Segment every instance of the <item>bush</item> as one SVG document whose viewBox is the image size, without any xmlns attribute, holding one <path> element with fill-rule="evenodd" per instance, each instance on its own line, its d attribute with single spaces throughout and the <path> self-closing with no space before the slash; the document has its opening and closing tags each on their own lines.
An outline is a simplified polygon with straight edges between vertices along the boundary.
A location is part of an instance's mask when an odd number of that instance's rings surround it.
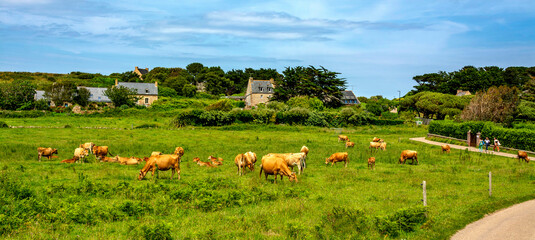
<svg viewBox="0 0 535 240">
<path fill-rule="evenodd" d="M 286 103 L 275 101 L 271 101 L 267 103 L 267 108 L 270 109 L 277 111 L 284 111 L 288 109 L 288 105 L 284 104 Z"/>
<path fill-rule="evenodd" d="M 171 233 L 171 228 L 169 224 L 165 223 L 161 223 L 161 224 L 145 226 L 142 227 L 143 231 L 143 235 L 145 239 L 150 240 L 172 240 Z"/>
<path fill-rule="evenodd" d="M 7 125 L 8 124 L 2 121 L 0 121 L 0 128 L 9 128 L 9 126 Z"/>
<path fill-rule="evenodd" d="M 426 209 L 423 207 L 414 207 L 416 208 L 402 209 L 396 211 L 393 215 L 381 217 L 376 217 L 376 226 L 380 233 L 393 237 L 397 236 L 402 232 L 411 232 L 415 230 L 416 226 L 425 222 L 426 218 Z"/>
<path fill-rule="evenodd" d="M 217 102 L 206 107 L 205 109 L 209 111 L 213 111 L 215 110 L 219 111 L 223 111 L 227 112 L 231 110 L 232 110 L 233 107 L 232 100 L 228 99 L 224 99 Z"/>
<path fill-rule="evenodd" d="M 276 115 L 277 123 L 296 124 L 300 125 L 304 125 L 306 120 L 310 117 L 310 110 L 306 109 L 307 108 L 295 107 L 297 108 L 292 108 L 291 110 L 283 112 L 278 112 Z"/>
<path fill-rule="evenodd" d="M 50 107 L 48 101 L 45 99 L 41 99 L 39 100 L 38 100 L 34 102 L 34 106 L 36 110 L 50 110 Z"/>
<path fill-rule="evenodd" d="M 316 110 L 321 111 L 325 108 L 322 101 L 315 97 L 311 98 L 307 96 L 297 96 L 299 97 L 294 97 L 290 98 L 287 102 L 288 106 L 295 108 L 297 107 L 304 108 L 312 110 Z"/>
<path fill-rule="evenodd" d="M 322 220 L 325 226 L 332 229 L 335 232 L 352 232 L 350 231 L 363 232 L 367 227 L 368 229 L 365 213 L 362 209 L 353 209 L 342 207 L 334 207 L 332 210 L 323 215 Z"/>
</svg>

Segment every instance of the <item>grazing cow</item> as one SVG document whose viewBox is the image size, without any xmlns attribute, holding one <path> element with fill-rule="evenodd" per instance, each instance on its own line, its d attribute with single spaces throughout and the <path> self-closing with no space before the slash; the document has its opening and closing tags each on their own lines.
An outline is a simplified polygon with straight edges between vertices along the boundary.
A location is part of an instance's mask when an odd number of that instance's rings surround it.
<svg viewBox="0 0 535 240">
<path fill-rule="evenodd" d="M 235 158 L 235 164 L 238 168 L 238 175 L 240 175 L 240 176 L 244 174 L 244 170 L 247 166 L 251 171 L 254 171 L 254 164 L 251 160 L 251 158 L 247 157 L 246 156 L 247 152 L 246 154 L 238 154 Z"/>
<path fill-rule="evenodd" d="M 93 154 L 99 159 L 108 155 L 108 154 L 112 155 L 112 153 L 108 151 L 108 146 L 95 146 L 97 145 L 93 146 Z"/>
<path fill-rule="evenodd" d="M 345 166 L 346 168 L 349 161 L 348 157 L 348 153 L 346 152 L 339 152 L 331 155 L 330 157 L 326 158 L 325 164 L 327 165 L 330 161 L 332 163 L 331 167 L 332 166 L 337 162 L 345 162 Z"/>
<path fill-rule="evenodd" d="M 447 152 L 445 153 L 450 153 L 450 149 L 451 149 L 449 145 L 445 144 L 447 145 L 441 145 L 442 153 Z"/>
<path fill-rule="evenodd" d="M 210 162 L 204 162 L 199 159 L 201 158 L 196 157 L 192 160 L 195 162 L 199 165 L 201 166 L 212 167 L 217 167 L 215 166 Z"/>
<path fill-rule="evenodd" d="M 385 142 L 380 142 L 380 149 L 383 149 L 381 150 L 386 151 L 386 147 L 387 143 Z"/>
<path fill-rule="evenodd" d="M 259 176 L 261 177 L 263 170 L 266 180 L 268 175 L 274 175 L 275 177 L 275 181 L 273 182 L 276 182 L 277 176 L 280 175 L 282 180 L 284 175 L 289 177 L 289 181 L 293 181 L 298 182 L 298 181 L 294 172 L 291 172 L 286 163 L 285 160 L 279 157 L 275 156 L 264 156 L 261 161 L 262 161 L 260 168 L 260 172 Z"/>
<path fill-rule="evenodd" d="M 346 142 L 350 140 L 349 139 L 348 136 L 343 135 L 339 135 L 338 138 L 338 142 L 342 141 Z"/>
<path fill-rule="evenodd" d="M 83 164 L 85 157 L 89 155 L 89 151 L 87 149 L 81 148 L 76 148 L 74 152 L 74 157 L 76 160 L 80 160 Z"/>
<path fill-rule="evenodd" d="M 170 169 L 172 170 L 172 174 L 171 178 L 172 180 L 176 171 L 178 175 L 178 180 L 180 180 L 180 156 L 173 154 L 171 155 L 160 155 L 152 156 L 143 159 L 147 162 L 144 166 L 140 171 L 138 178 L 138 180 L 142 180 L 146 176 L 147 172 L 152 171 L 153 177 L 156 170 L 166 171 Z"/>
<path fill-rule="evenodd" d="M 370 157 L 368 160 L 368 168 L 373 170 L 375 166 L 375 159 L 376 161 L 375 157 Z"/>
<path fill-rule="evenodd" d="M 253 166 L 253 168 L 257 160 L 257 155 L 253 152 L 249 151 L 244 154 L 244 157 L 248 159 L 248 161 L 252 163 Z"/>
<path fill-rule="evenodd" d="M 181 147 L 176 147 L 174 153 L 174 154 L 179 156 L 181 158 L 184 154 L 184 149 Z"/>
<path fill-rule="evenodd" d="M 381 143 L 379 142 L 370 142 L 369 150 L 370 149 L 374 148 L 375 149 L 379 149 L 381 147 Z"/>
<path fill-rule="evenodd" d="M 526 152 L 524 151 L 518 151 L 517 155 L 519 160 L 522 159 L 524 159 L 526 163 L 529 163 L 530 160 Z"/>
<path fill-rule="evenodd" d="M 346 142 L 345 146 L 346 148 L 353 147 L 354 147 L 355 143 L 353 142 Z"/>
<path fill-rule="evenodd" d="M 262 158 L 266 157 L 275 156 L 281 158 L 286 162 L 287 166 L 291 168 L 293 172 L 293 167 L 297 165 L 299 174 L 301 174 L 304 170 L 304 163 L 306 155 L 302 152 L 299 153 L 286 153 L 280 154 L 270 153 Z"/>
<path fill-rule="evenodd" d="M 404 164 L 407 159 L 411 159 L 412 160 L 411 164 L 414 164 L 414 160 L 418 166 L 417 152 L 416 151 L 408 150 L 403 150 L 400 157 L 399 162 L 400 164 Z"/>
<path fill-rule="evenodd" d="M 160 155 L 164 154 L 163 153 L 156 151 L 155 151 L 151 153 L 151 156 Z"/>
<path fill-rule="evenodd" d="M 83 144 L 80 144 L 79 148 L 83 148 L 87 150 L 91 153 L 92 153 L 92 149 L 94 145 L 95 146 L 96 145 L 92 142 L 87 142 Z"/>
<path fill-rule="evenodd" d="M 72 163 L 76 162 L 76 158 L 74 157 L 70 159 L 68 159 L 62 160 L 61 163 Z"/>
<path fill-rule="evenodd" d="M 217 165 L 221 165 L 223 164 L 222 160 L 223 162 L 223 159 L 219 157 L 219 158 L 214 157 L 210 155 L 208 158 L 208 161 L 209 159 L 212 163 L 214 165 L 219 166 Z"/>
<path fill-rule="evenodd" d="M 58 153 L 57 149 L 49 148 L 38 147 L 37 149 L 38 153 L 38 158 L 39 162 L 41 161 L 41 157 L 43 156 L 47 157 L 47 158 L 49 161 L 53 154 L 58 154 Z"/>
<path fill-rule="evenodd" d="M 382 139 L 375 137 L 372 139 L 372 142 L 379 142 L 384 141 Z"/>
</svg>

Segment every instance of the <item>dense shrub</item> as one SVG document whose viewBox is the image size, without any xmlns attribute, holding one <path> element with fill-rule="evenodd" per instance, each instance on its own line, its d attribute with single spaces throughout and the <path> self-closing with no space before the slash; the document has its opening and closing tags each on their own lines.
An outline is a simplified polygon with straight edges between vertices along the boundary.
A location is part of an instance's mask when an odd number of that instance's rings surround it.
<svg viewBox="0 0 535 240">
<path fill-rule="evenodd" d="M 414 207 L 416 208 L 401 209 L 397 211 L 392 215 L 379 217 L 376 217 L 376 226 L 380 233 L 393 237 L 397 236 L 403 232 L 410 232 L 415 230 L 416 226 L 425 222 L 426 218 L 426 209 L 423 207 Z"/>
<path fill-rule="evenodd" d="M 35 118 L 45 116 L 48 114 L 45 112 L 39 111 L 35 111 L 31 110 L 33 111 L 0 111 L 0 118 Z"/>
<path fill-rule="evenodd" d="M 223 111 L 227 112 L 231 110 L 232 110 L 233 106 L 232 100 L 228 99 L 223 99 L 206 107 L 205 109 L 209 111 L 215 111 L 213 110 L 219 111 Z"/>
<path fill-rule="evenodd" d="M 363 232 L 367 227 L 365 212 L 361 209 L 353 209 L 342 207 L 335 207 L 322 216 L 322 220 L 323 224 L 327 227 L 332 229 L 335 232 L 352 232 L 350 231 Z"/>
<path fill-rule="evenodd" d="M 143 235 L 146 240 L 172 240 L 171 233 L 171 228 L 169 224 L 165 223 L 162 224 L 152 225 L 142 227 L 143 231 Z"/>
<path fill-rule="evenodd" d="M 486 122 L 470 122 L 456 123 L 452 121 L 439 121 L 435 120 L 430 122 L 429 129 L 429 133 L 441 135 L 461 139 L 466 139 L 468 130 L 474 133 L 481 132 Z"/>
<path fill-rule="evenodd" d="M 306 120 L 310 117 L 310 110 L 306 109 L 307 108 L 295 107 L 297 108 L 293 108 L 288 111 L 278 112 L 276 115 L 277 123 L 304 125 Z"/>
<path fill-rule="evenodd" d="M 2 121 L 0 121 L 0 128 L 9 128 L 9 126 L 7 125 L 8 124 Z"/>
</svg>

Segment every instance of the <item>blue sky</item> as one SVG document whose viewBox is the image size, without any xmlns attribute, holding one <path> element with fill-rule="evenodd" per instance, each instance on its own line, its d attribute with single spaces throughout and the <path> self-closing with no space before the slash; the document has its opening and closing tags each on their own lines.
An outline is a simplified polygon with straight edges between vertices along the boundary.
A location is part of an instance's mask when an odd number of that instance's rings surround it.
<svg viewBox="0 0 535 240">
<path fill-rule="evenodd" d="M 484 1 L 441 0 L 371 1 L 346 0 L 338 1 L 317 0 L 301 1 L 223 1 L 213 0 L 185 1 L 137 1 L 115 0 L 99 1 L 79 0 L 0 0 L 0 71 L 19 71 L 65 73 L 76 71 L 107 74 L 133 70 L 134 66 L 147 67 L 184 67 L 191 62 L 199 62 L 207 66 L 220 66 L 225 70 L 251 68 L 274 68 L 282 72 L 287 66 L 323 66 L 332 71 L 339 72 L 357 96 L 383 95 L 388 98 L 398 97 L 398 89 L 403 95 L 415 85 L 412 76 L 441 71 L 455 71 L 467 65 L 481 66 L 535 66 L 535 4 L 532 0 Z"/>
</svg>

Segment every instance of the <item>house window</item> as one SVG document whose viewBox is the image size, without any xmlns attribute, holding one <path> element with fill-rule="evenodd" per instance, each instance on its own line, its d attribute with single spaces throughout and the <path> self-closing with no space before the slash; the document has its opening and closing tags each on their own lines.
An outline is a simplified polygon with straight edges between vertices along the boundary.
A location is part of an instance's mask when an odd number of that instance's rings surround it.
<svg viewBox="0 0 535 240">
<path fill-rule="evenodd" d="M 262 96 L 264 95 L 260 95 L 260 98 L 264 97 Z"/>
<path fill-rule="evenodd" d="M 149 98 L 145 98 L 145 104 L 148 104 L 149 102 Z"/>
<path fill-rule="evenodd" d="M 269 88 L 268 86 L 267 91 L 270 92 L 271 90 L 270 86 Z"/>
<path fill-rule="evenodd" d="M 98 100 L 101 100 L 101 97 L 99 95 Z"/>
<path fill-rule="evenodd" d="M 144 92 L 149 93 L 149 90 L 147 89 L 144 90 L 146 91 Z"/>
<path fill-rule="evenodd" d="M 263 90 L 263 88 L 261 87 L 259 87 L 259 91 L 262 92 Z"/>
</svg>

